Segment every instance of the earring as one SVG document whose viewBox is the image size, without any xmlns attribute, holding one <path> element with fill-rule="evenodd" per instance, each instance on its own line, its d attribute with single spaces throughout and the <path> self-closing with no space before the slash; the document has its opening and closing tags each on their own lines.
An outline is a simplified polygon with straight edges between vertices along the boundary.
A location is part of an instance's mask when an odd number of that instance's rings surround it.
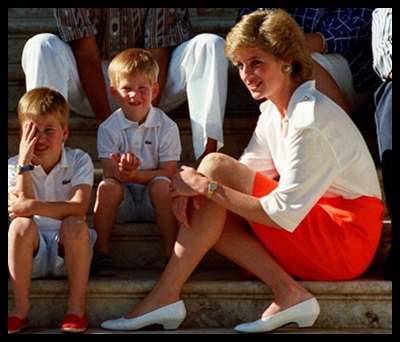
<svg viewBox="0 0 400 342">
<path fill-rule="evenodd" d="M 285 74 L 291 74 L 293 72 L 293 68 L 291 64 L 284 64 L 282 67 L 282 72 Z"/>
</svg>

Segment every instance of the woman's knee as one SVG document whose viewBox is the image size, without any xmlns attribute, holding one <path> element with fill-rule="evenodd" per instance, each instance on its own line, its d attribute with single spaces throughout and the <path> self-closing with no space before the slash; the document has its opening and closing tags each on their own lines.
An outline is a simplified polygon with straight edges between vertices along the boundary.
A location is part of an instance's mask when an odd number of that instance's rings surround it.
<svg viewBox="0 0 400 342">
<path fill-rule="evenodd" d="M 209 177 L 213 176 L 217 173 L 223 173 L 228 171 L 229 165 L 233 160 L 230 156 L 217 152 L 213 153 L 210 153 L 204 157 L 199 166 L 198 171 L 203 174 Z"/>
</svg>

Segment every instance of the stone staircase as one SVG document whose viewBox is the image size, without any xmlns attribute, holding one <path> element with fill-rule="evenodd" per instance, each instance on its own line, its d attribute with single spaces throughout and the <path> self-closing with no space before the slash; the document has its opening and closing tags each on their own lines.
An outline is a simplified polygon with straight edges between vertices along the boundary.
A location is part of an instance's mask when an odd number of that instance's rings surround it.
<svg viewBox="0 0 400 342">
<path fill-rule="evenodd" d="M 188 316 L 178 331 L 168 333 L 195 334 L 224 334 L 233 333 L 233 327 L 241 322 L 255 320 L 272 299 L 272 292 L 258 280 L 243 280 L 237 266 L 214 252 L 209 252 L 183 289 L 182 298 L 187 306 Z M 302 281 L 301 283 L 318 298 L 321 308 L 321 314 L 313 328 L 299 330 L 294 324 L 281 329 L 275 333 L 296 333 L 369 334 L 392 333 L 392 282 L 382 279 L 381 271 L 390 246 L 391 222 L 386 218 L 380 245 L 374 261 L 367 273 L 355 280 L 340 282 L 322 282 Z M 119 275 L 111 278 L 90 278 L 87 294 L 87 311 L 90 321 L 90 328 L 86 334 L 111 333 L 99 329 L 99 324 L 106 319 L 122 316 L 153 287 L 165 264 L 162 242 L 157 226 L 152 223 L 116 225 L 112 236 L 111 254 Z M 20 64 L 20 55 L 24 42 L 31 36 L 39 32 L 57 32 L 50 8 L 8 8 L 8 153 L 9 157 L 18 153 L 19 129 L 15 111 L 17 102 L 24 91 L 24 79 Z M 224 125 L 225 145 L 221 152 L 238 157 L 250 138 L 258 117 L 258 109 L 239 79 L 234 69 L 229 69 L 229 86 L 226 117 Z M 30 327 L 24 333 L 50 334 L 59 332 L 58 327 L 65 313 L 68 284 L 66 279 L 33 280 L 31 288 L 31 302 Z M 91 224 L 96 187 L 102 176 L 101 168 L 97 159 L 96 144 L 97 125 L 94 119 L 83 118 L 72 114 L 70 125 L 71 136 L 68 142 L 70 146 L 82 148 L 92 156 L 96 167 L 92 204 L 88 218 Z M 223 36 L 234 22 L 238 8 L 213 8 L 209 9 L 191 8 L 195 32 L 214 32 Z M 182 164 L 194 165 L 190 125 L 185 105 L 168 114 L 178 123 L 183 147 Z M 376 138 L 373 123 L 368 119 L 357 122 L 377 162 Z M 136 333 L 168 334 L 153 327 Z M 8 287 L 8 309 L 12 304 L 12 295 L 10 281 Z"/>
</svg>

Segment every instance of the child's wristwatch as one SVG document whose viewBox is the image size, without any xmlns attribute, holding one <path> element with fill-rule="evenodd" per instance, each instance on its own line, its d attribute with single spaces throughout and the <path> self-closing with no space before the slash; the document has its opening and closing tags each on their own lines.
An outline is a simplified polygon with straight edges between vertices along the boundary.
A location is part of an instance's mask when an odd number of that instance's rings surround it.
<svg viewBox="0 0 400 342">
<path fill-rule="evenodd" d="M 24 166 L 16 165 L 16 171 L 18 174 L 22 174 L 21 173 L 34 170 L 34 165 L 30 164 L 28 166 Z"/>
<path fill-rule="evenodd" d="M 207 199 L 211 199 L 215 190 L 217 190 L 218 187 L 218 183 L 214 181 L 213 181 L 209 184 L 208 188 L 207 197 Z"/>
</svg>

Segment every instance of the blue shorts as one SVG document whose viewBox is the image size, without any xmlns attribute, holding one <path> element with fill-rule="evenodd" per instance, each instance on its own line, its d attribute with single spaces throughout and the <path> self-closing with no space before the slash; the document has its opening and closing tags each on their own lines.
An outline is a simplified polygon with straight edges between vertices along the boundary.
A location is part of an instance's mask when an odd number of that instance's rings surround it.
<svg viewBox="0 0 400 342">
<path fill-rule="evenodd" d="M 154 207 L 151 201 L 149 189 L 151 184 L 156 181 L 164 180 L 170 183 L 170 179 L 166 177 L 155 177 L 149 184 L 145 185 L 130 183 L 124 184 L 124 197 L 117 210 L 116 223 L 139 222 L 155 222 L 156 220 L 155 212 Z"/>
<path fill-rule="evenodd" d="M 32 279 L 55 277 L 53 278 L 62 277 L 66 277 L 67 273 L 65 265 L 64 258 L 59 256 L 59 230 L 39 230 L 39 235 L 40 239 L 38 252 L 33 261 L 33 266 Z M 91 246 L 93 247 L 97 237 L 97 233 L 93 229 L 89 229 Z"/>
</svg>

